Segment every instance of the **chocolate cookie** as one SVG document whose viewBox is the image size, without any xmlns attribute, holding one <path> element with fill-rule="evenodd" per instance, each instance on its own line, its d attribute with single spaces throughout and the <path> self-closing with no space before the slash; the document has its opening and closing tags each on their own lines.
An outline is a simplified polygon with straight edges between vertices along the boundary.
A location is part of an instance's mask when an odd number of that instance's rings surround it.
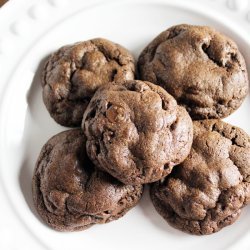
<svg viewBox="0 0 250 250">
<path fill-rule="evenodd" d="M 121 46 L 105 39 L 98 38 L 83 42 L 78 43 L 60 48 L 58 51 L 51 55 L 45 65 L 42 78 L 43 94 L 43 100 L 50 114 L 56 122 L 62 125 L 72 127 L 81 125 L 82 117 L 85 110 L 90 100 L 97 88 L 103 84 L 114 81 L 130 80 L 134 79 L 134 73 L 135 69 L 133 56 L 127 50 Z"/>
<path fill-rule="evenodd" d="M 139 184 L 153 182 L 169 174 L 172 170 L 173 166 L 183 161 L 187 156 L 191 148 L 192 139 L 193 135 L 191 119 L 185 109 L 177 105 L 175 99 L 167 93 L 164 89 L 149 82 L 145 82 L 133 80 L 118 84 L 107 84 L 99 88 L 91 100 L 89 105 L 84 114 L 82 127 L 87 138 L 87 153 L 91 160 L 101 169 L 107 172 L 125 184 Z"/>
<path fill-rule="evenodd" d="M 35 207 L 42 218 L 50 227 L 60 231 L 75 231 L 85 229 L 95 224 L 106 223 L 121 217 L 139 201 L 142 193 L 142 185 L 133 186 L 122 184 L 111 176 L 103 172 L 96 169 L 88 159 L 85 150 L 85 137 L 80 129 L 70 130 L 58 134 L 50 139 L 43 147 L 38 160 L 33 179 L 33 195 Z"/>
<path fill-rule="evenodd" d="M 160 85 L 176 98 L 177 102 L 185 107 L 188 111 L 193 119 L 223 118 L 229 115 L 239 107 L 248 93 L 248 77 L 245 62 L 237 46 L 232 40 L 211 28 L 204 26 L 183 25 L 174 26 L 163 32 L 158 36 L 144 49 L 139 58 L 138 65 L 141 79 L 155 83 Z"/>
<path fill-rule="evenodd" d="M 236 221 L 242 209 L 245 205 L 250 203 L 250 137 L 242 130 L 219 120 L 194 121 L 194 139 L 192 148 L 190 153 L 186 160 L 180 165 L 175 167 L 172 173 L 166 178 L 152 185 L 151 192 L 151 198 L 156 209 L 163 217 L 168 222 L 173 226 L 188 233 L 201 235 L 214 233 Z"/>
</svg>

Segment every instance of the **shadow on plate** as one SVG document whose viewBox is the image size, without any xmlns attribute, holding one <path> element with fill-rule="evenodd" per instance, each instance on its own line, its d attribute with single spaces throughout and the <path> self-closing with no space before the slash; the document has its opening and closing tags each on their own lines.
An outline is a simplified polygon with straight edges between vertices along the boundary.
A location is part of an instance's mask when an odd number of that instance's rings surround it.
<svg viewBox="0 0 250 250">
<path fill-rule="evenodd" d="M 32 179 L 35 166 L 34 161 L 38 155 L 31 156 L 30 152 L 31 152 L 39 146 L 35 142 L 34 138 L 34 134 L 38 133 L 37 138 L 41 129 L 43 126 L 41 123 L 41 126 L 35 126 L 36 128 L 32 131 L 27 131 L 27 128 L 25 129 L 24 134 L 24 144 L 25 146 L 23 159 L 19 174 L 19 182 L 21 191 L 28 206 L 31 212 L 44 224 L 37 212 L 35 208 L 33 203 L 32 190 Z M 41 96 L 42 95 L 41 80 L 41 75 L 45 61 L 48 59 L 48 55 L 40 62 L 36 71 L 30 87 L 29 91 L 27 95 L 27 102 L 28 104 L 26 116 L 26 122 L 33 120 L 36 122 L 35 125 L 43 122 L 43 115 L 40 111 L 38 106 L 41 106 L 42 104 L 37 102 L 42 102 L 41 99 L 42 98 L 37 98 L 38 94 Z M 43 110 L 45 116 L 46 110 Z M 36 100 L 36 99 L 40 99 L 41 100 Z"/>
</svg>

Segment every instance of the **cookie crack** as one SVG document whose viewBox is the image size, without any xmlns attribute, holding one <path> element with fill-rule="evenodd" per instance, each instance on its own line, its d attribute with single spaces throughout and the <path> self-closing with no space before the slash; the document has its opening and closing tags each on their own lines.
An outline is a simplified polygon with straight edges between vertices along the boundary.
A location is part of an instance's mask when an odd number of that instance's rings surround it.
<svg viewBox="0 0 250 250">
<path fill-rule="evenodd" d="M 203 51 L 211 61 L 217 65 L 217 66 L 222 67 L 223 67 L 222 63 L 218 60 L 215 59 L 210 52 L 210 47 L 211 49 L 210 43 L 209 45 L 205 43 L 201 45 L 201 47 Z"/>
<path fill-rule="evenodd" d="M 217 59 L 213 54 L 212 52 L 213 50 L 211 47 L 211 40 L 209 44 L 205 43 L 203 43 L 201 47 L 203 52 L 204 52 L 211 61 L 219 67 L 222 68 L 224 68 L 228 73 L 233 66 L 232 63 L 233 61 L 237 62 L 241 69 L 241 66 L 239 61 L 237 58 L 237 54 L 234 52 L 229 51 L 231 52 L 226 53 L 226 58 Z"/>
<path fill-rule="evenodd" d="M 238 135 L 234 127 L 232 127 L 229 133 L 229 135 L 233 135 L 231 136 L 226 135 L 226 134 L 222 129 L 222 132 L 219 128 L 218 130 L 217 123 L 214 123 L 212 127 L 209 129 L 213 132 L 217 132 L 218 133 L 223 137 L 231 141 L 232 145 L 230 146 L 236 145 L 238 147 L 245 148 L 245 146 L 240 144 L 237 142 L 238 136 Z"/>
</svg>

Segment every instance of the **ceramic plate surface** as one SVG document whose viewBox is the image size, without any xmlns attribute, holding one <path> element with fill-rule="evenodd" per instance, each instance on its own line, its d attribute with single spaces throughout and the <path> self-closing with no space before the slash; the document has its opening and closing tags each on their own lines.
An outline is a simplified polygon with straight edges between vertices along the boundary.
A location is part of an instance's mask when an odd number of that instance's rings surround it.
<svg viewBox="0 0 250 250">
<path fill-rule="evenodd" d="M 248 1 L 219 1 L 214 0 L 200 1 L 193 0 L 186 1 L 151 0 L 91 1 L 70 0 L 33 1 L 11 1 L 0 10 L 0 73 L 1 77 L 0 88 L 0 173 L 1 206 L 0 249 L 52 249 L 56 250 L 95 249 L 152 249 L 156 248 L 169 249 L 219 249 L 250 249 L 250 207 L 244 209 L 239 220 L 234 224 L 213 235 L 200 237 L 188 235 L 172 228 L 158 215 L 150 201 L 147 190 L 139 204 L 122 218 L 109 224 L 93 226 L 89 230 L 73 233 L 59 233 L 52 230 L 42 223 L 33 206 L 31 190 L 31 180 L 36 160 L 42 146 L 49 138 L 57 133 L 66 129 L 56 124 L 50 117 L 42 101 L 40 79 L 41 69 L 45 59 L 52 52 L 63 45 L 96 37 L 103 37 L 121 44 L 131 51 L 136 58 L 144 47 L 160 32 L 173 25 L 184 23 L 212 26 L 233 38 L 238 44 L 240 49 L 246 60 L 250 72 L 250 19 L 250 5 Z M 250 134 L 250 97 L 249 95 L 239 110 L 225 120 L 242 128 Z"/>
</svg>

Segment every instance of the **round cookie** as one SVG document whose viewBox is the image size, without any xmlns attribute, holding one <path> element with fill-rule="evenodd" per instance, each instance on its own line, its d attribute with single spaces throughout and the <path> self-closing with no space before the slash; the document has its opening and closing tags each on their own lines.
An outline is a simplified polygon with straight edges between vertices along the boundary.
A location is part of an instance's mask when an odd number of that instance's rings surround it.
<svg viewBox="0 0 250 250">
<path fill-rule="evenodd" d="M 242 209 L 245 205 L 250 203 L 250 137 L 241 129 L 226 123 L 219 120 L 194 121 L 194 139 L 192 148 L 190 153 L 184 162 L 174 168 L 173 172 L 166 178 L 151 185 L 151 198 L 156 209 L 163 218 L 174 227 L 188 233 L 198 235 L 211 234 L 235 222 L 240 214 Z"/>
<path fill-rule="evenodd" d="M 248 92 L 248 78 L 247 71 L 244 59 L 235 43 L 230 39 L 212 28 L 204 26 L 196 26 L 182 24 L 170 28 L 159 35 L 144 49 L 139 58 L 138 65 L 140 79 L 153 82 L 160 85 L 176 98 L 177 102 L 185 107 L 193 119 L 197 120 L 199 119 L 222 118 L 228 116 L 240 106 Z"/>
<path fill-rule="evenodd" d="M 142 185 L 135 186 L 122 184 L 111 176 L 103 172 L 96 169 L 87 157 L 85 149 L 86 140 L 80 128 L 75 130 L 69 130 L 58 134 L 51 138 L 43 147 L 38 159 L 33 179 L 33 197 L 35 206 L 42 219 L 51 227 L 59 231 L 76 231 L 85 229 L 95 224 L 106 223 L 117 219 L 121 217 L 139 201 L 142 193 Z"/>
<path fill-rule="evenodd" d="M 139 184 L 148 183 L 156 181 L 170 173 L 174 165 L 178 164 L 186 158 L 191 148 L 193 131 L 191 118 L 183 107 L 178 106 L 174 98 L 167 93 L 164 89 L 149 82 L 132 80 L 120 84 L 110 83 L 99 88 L 91 100 L 89 105 L 84 114 L 82 127 L 87 138 L 87 153 L 91 160 L 101 169 L 107 172 L 125 184 Z"/>
<path fill-rule="evenodd" d="M 43 94 L 43 100 L 50 114 L 56 122 L 64 126 L 72 127 L 81 125 L 82 117 L 85 110 L 90 100 L 97 88 L 103 84 L 114 81 L 134 80 L 134 73 L 135 69 L 133 56 L 126 49 L 119 45 L 105 39 L 98 38 L 63 47 L 51 55 L 45 65 L 42 78 Z"/>
</svg>

